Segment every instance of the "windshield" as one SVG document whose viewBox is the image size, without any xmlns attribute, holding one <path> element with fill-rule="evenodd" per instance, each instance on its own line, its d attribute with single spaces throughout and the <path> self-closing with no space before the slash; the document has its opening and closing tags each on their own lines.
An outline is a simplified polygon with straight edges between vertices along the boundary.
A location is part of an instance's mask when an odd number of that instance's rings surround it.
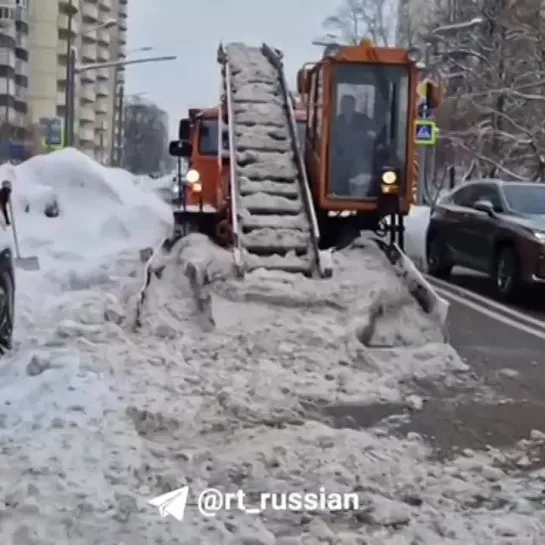
<svg viewBox="0 0 545 545">
<path fill-rule="evenodd" d="M 517 212 L 532 215 L 545 215 L 545 185 L 537 184 L 520 184 L 514 183 L 512 184 L 505 184 L 503 187 L 505 198 L 510 208 Z"/>
<path fill-rule="evenodd" d="M 397 66 L 362 64 L 345 64 L 335 66 L 333 96 L 335 108 L 330 145 L 329 183 L 328 194 L 335 198 L 349 198 L 372 199 L 378 196 L 382 169 L 386 167 L 397 168 L 404 172 L 407 157 L 407 138 L 409 131 L 409 73 L 407 67 Z"/>
<path fill-rule="evenodd" d="M 217 119 L 201 119 L 199 133 L 199 154 L 204 155 L 218 155 L 218 123 Z M 228 149 L 228 135 L 225 131 L 223 138 L 224 149 Z"/>
</svg>

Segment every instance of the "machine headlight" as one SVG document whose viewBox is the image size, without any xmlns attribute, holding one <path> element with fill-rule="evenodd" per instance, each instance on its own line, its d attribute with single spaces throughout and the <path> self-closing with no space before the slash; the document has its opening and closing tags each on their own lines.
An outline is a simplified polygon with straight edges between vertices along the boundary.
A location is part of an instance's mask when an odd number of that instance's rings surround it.
<svg viewBox="0 0 545 545">
<path fill-rule="evenodd" d="M 202 190 L 202 184 L 197 182 L 191 184 L 191 191 L 196 193 L 200 193 Z"/>
<path fill-rule="evenodd" d="M 194 169 L 190 169 L 186 174 L 185 178 L 187 183 L 192 185 L 198 183 L 200 179 L 200 175 L 198 171 Z"/>
<path fill-rule="evenodd" d="M 541 242 L 544 242 L 545 244 L 545 232 L 541 231 L 533 231 L 534 236 Z"/>
<path fill-rule="evenodd" d="M 391 171 L 387 171 L 382 174 L 382 182 L 387 185 L 392 185 L 396 183 L 397 181 L 397 176 L 395 172 Z"/>
</svg>

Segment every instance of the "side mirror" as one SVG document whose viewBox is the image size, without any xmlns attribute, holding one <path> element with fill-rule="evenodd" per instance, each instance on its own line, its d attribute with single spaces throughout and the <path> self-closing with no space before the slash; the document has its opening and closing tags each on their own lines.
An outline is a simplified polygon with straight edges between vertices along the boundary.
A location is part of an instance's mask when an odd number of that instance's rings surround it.
<svg viewBox="0 0 545 545">
<path fill-rule="evenodd" d="M 187 119 L 182 119 L 179 124 L 179 135 L 178 133 L 179 140 L 190 140 L 191 134 L 191 125 L 190 120 L 186 118 Z"/>
<path fill-rule="evenodd" d="M 493 205 L 490 201 L 486 200 L 478 200 L 473 206 L 474 209 L 485 213 L 489 215 L 489 216 L 493 216 L 495 215 L 495 211 Z"/>
<path fill-rule="evenodd" d="M 169 149 L 169 154 L 174 157 L 183 158 L 190 158 L 192 154 L 193 148 L 192 144 L 190 142 L 177 140 L 170 142 Z"/>
</svg>

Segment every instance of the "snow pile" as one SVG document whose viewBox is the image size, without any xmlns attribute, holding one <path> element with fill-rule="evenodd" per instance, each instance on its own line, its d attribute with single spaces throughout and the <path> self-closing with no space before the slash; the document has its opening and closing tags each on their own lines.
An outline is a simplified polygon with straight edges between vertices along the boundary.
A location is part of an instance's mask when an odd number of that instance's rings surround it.
<svg viewBox="0 0 545 545">
<path fill-rule="evenodd" d="M 16 167 L 4 166 L 0 171 L 0 176 L 11 181 L 14 188 L 14 203 L 21 248 L 22 252 L 39 256 L 45 266 L 58 268 L 59 260 L 78 263 L 129 248 L 137 248 L 149 244 L 157 239 L 158 233 L 166 232 L 171 220 L 169 208 L 141 185 L 136 185 L 134 176 L 123 170 L 103 167 L 75 149 L 67 149 L 60 152 L 36 157 Z M 46 210 L 50 216 L 58 213 L 58 217 L 46 217 Z"/>
<path fill-rule="evenodd" d="M 32 316 L 20 326 L 18 350 L 2 362 L 0 392 L 0 443 L 3 463 L 0 470 L 1 542 L 22 545 L 143 545 L 156 542 L 183 545 L 342 545 L 475 544 L 543 541 L 545 529 L 541 508 L 545 475 L 535 474 L 532 480 L 508 477 L 498 465 L 497 453 L 466 453 L 465 457 L 443 465 L 429 460 L 430 451 L 415 433 L 399 440 L 380 427 L 356 430 L 336 427 L 326 408 L 407 400 L 412 380 L 422 378 L 441 380 L 468 372 L 453 349 L 442 342 L 442 334 L 405 295 L 381 255 L 359 249 L 334 254 L 335 274 L 331 280 L 310 280 L 299 276 L 257 271 L 241 282 L 232 276 L 232 257 L 197 234 L 179 243 L 152 281 L 140 331 L 134 333 L 134 297 L 141 283 L 142 265 L 130 239 L 122 252 L 124 236 L 97 235 L 113 210 L 128 226 L 134 218 L 129 207 L 142 205 L 141 189 L 129 195 L 128 186 L 104 175 L 96 179 L 105 192 L 92 195 L 89 186 L 39 180 L 59 198 L 61 217 L 45 219 L 76 229 L 62 212 L 72 202 L 97 219 L 72 250 L 80 256 L 79 282 L 67 283 L 61 291 L 52 289 L 53 270 L 33 277 L 42 291 L 33 308 L 19 308 L 20 314 Z M 194 506 L 195 495 L 209 485 L 229 492 L 316 491 L 322 486 L 333 492 L 358 491 L 363 507 L 356 513 L 291 513 L 267 511 L 262 517 L 232 511 L 213 518 L 200 517 Z M 192 487 L 192 500 L 183 523 L 163 518 L 146 503 L 150 498 L 187 483 Z M 43 255 L 75 242 L 63 239 L 64 231 L 44 231 Z M 161 204 L 156 203 L 158 213 L 140 216 L 140 229 L 160 238 Z M 100 170 L 68 164 L 86 180 Z"/>
<path fill-rule="evenodd" d="M 406 230 L 405 239 L 405 253 L 414 261 L 418 268 L 423 269 L 425 262 L 425 242 L 426 232 L 430 217 L 430 208 L 427 206 L 412 206 L 409 214 L 405 219 L 405 226 Z"/>
</svg>

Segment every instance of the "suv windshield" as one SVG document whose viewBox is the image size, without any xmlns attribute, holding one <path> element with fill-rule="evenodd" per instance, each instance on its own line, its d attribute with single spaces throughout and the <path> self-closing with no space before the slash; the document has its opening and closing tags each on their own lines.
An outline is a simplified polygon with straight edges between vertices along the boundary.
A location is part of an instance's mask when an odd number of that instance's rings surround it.
<svg viewBox="0 0 545 545">
<path fill-rule="evenodd" d="M 532 215 L 545 215 L 545 185 L 539 184 L 513 183 L 503 185 L 503 191 L 507 202 L 510 208 L 517 212 Z"/>
<path fill-rule="evenodd" d="M 378 196 L 381 170 L 386 167 L 405 169 L 407 157 L 407 139 L 409 131 L 409 72 L 406 67 L 394 65 L 352 64 L 345 64 L 334 67 L 334 99 L 335 109 L 330 144 L 330 186 L 327 193 L 336 198 L 349 198 L 372 199 Z"/>
</svg>

